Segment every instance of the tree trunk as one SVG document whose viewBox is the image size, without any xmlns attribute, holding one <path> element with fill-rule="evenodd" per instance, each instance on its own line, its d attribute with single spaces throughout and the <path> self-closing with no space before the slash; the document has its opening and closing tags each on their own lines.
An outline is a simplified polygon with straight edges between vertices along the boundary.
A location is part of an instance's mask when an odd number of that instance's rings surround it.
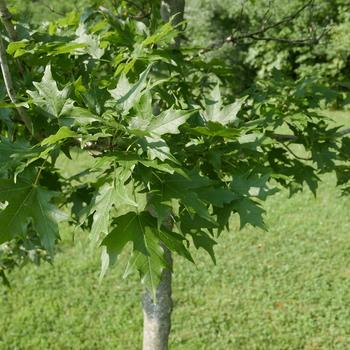
<svg viewBox="0 0 350 350">
<path fill-rule="evenodd" d="M 162 273 L 160 284 L 157 289 L 156 296 L 156 303 L 154 303 L 153 298 L 150 292 L 146 290 L 143 296 L 144 332 L 143 330 L 143 350 L 168 350 L 168 341 L 171 327 L 172 297 L 172 289 L 171 285 L 172 281 L 172 266 L 173 264 L 171 252 L 167 247 L 163 246 L 168 266 Z M 166 23 L 173 15 L 178 14 L 172 21 L 174 26 L 183 20 L 185 3 L 185 0 L 163 0 L 161 3 L 161 12 L 162 18 Z M 176 37 L 175 47 L 178 47 L 180 43 L 180 39 Z M 151 213 L 152 215 L 152 209 L 150 209 Z"/>
<path fill-rule="evenodd" d="M 143 335 L 143 350 L 168 350 L 168 341 L 171 325 L 172 299 L 172 292 L 171 288 L 172 272 L 171 274 L 172 261 L 171 252 L 165 247 L 164 247 L 166 258 L 169 265 L 169 269 L 165 269 L 163 272 L 160 284 L 157 290 L 156 297 L 157 299 L 155 304 L 151 294 L 149 291 L 145 291 L 143 297 L 144 330 Z"/>
<path fill-rule="evenodd" d="M 172 21 L 173 24 L 175 25 L 182 21 L 184 17 L 185 0 L 164 0 L 162 1 L 161 2 L 161 14 L 162 18 L 166 23 L 172 16 L 176 15 Z"/>
<path fill-rule="evenodd" d="M 160 11 L 162 18 L 165 22 L 169 21 L 172 16 L 173 18 L 171 23 L 175 26 L 179 23 L 183 21 L 184 18 L 185 0 L 162 0 L 161 3 L 161 9 Z M 175 37 L 175 43 L 174 48 L 177 48 L 179 46 L 181 38 L 177 37 L 176 39 Z"/>
</svg>

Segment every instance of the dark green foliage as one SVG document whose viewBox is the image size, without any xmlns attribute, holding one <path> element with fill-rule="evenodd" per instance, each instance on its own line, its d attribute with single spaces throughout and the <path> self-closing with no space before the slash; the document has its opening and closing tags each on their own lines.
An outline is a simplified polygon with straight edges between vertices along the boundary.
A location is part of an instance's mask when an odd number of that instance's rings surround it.
<svg viewBox="0 0 350 350">
<path fill-rule="evenodd" d="M 59 208 L 68 214 L 70 226 L 83 228 L 97 244 L 103 246 L 102 261 L 104 273 L 109 264 L 114 262 L 127 245 L 131 251 L 125 275 L 138 271 L 144 284 L 154 292 L 163 269 L 167 267 L 164 255 L 164 246 L 192 261 L 189 246 L 206 249 L 215 262 L 213 247 L 219 234 L 228 226 L 231 214 L 238 214 L 241 228 L 248 224 L 265 229 L 263 202 L 277 191 L 278 184 L 287 188 L 291 194 L 301 190 L 305 183 L 315 193 L 321 174 L 339 169 L 337 161 L 342 161 L 348 145 L 338 129 L 328 125 L 328 120 L 311 109 L 318 107 L 325 95 L 314 91 L 324 91 L 321 85 L 305 80 L 293 81 L 274 69 L 269 80 L 258 81 L 244 94 L 233 96 L 226 94 L 232 87 L 221 73 L 230 69 L 222 60 L 211 64 L 197 57 L 193 60 L 193 50 L 175 49 L 173 43 L 179 32 L 168 23 L 162 24 L 156 10 L 141 19 L 130 12 L 123 12 L 125 7 L 123 3 L 113 8 L 95 7 L 87 9 L 82 15 L 71 13 L 64 18 L 33 28 L 24 26 L 18 41 L 9 43 L 7 53 L 11 57 L 13 74 L 18 77 L 17 95 L 33 123 L 34 131 L 28 130 L 17 119 L 15 105 L 3 104 L 9 118 L 1 124 L 0 149 L 4 149 L 0 180 L 0 201 L 1 243 L 26 239 L 33 230 L 40 239 L 41 246 L 51 253 L 58 238 Z M 22 70 L 17 68 L 17 59 L 22 63 Z M 301 147 L 302 157 L 293 147 Z M 76 169 L 72 174 L 67 169 Z"/>
<path fill-rule="evenodd" d="M 187 8 L 187 15 L 191 41 L 197 46 L 214 49 L 205 55 L 208 62 L 213 62 L 218 59 L 224 59 L 233 67 L 232 74 L 235 83 L 233 87 L 239 91 L 243 88 L 247 87 L 257 78 L 267 78 L 274 68 L 281 70 L 293 78 L 310 77 L 337 88 L 341 85 L 345 92 L 348 92 L 349 60 L 349 35 L 350 31 L 349 10 L 349 2 L 345 0 L 319 0 L 315 1 L 299 0 L 290 1 L 286 0 L 279 1 L 263 0 L 257 1 L 223 0 L 189 0 Z M 269 26 L 289 18 L 306 6 L 296 17 L 279 25 L 264 31 Z M 260 32 L 254 37 L 243 37 L 249 33 Z M 233 42 L 226 42 L 229 37 L 234 38 Z"/>
</svg>

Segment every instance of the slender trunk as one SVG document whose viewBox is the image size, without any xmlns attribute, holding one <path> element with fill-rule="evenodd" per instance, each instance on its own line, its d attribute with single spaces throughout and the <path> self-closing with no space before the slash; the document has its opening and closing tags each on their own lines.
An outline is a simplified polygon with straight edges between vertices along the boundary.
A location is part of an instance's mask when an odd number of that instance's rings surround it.
<svg viewBox="0 0 350 350">
<path fill-rule="evenodd" d="M 172 16 L 177 15 L 173 18 L 172 23 L 175 25 L 182 21 L 183 21 L 184 16 L 185 0 L 162 0 L 161 5 L 161 14 L 162 18 L 166 23 Z"/>
<path fill-rule="evenodd" d="M 172 16 L 172 24 L 175 26 L 181 22 L 182 22 L 184 18 L 185 0 L 162 0 L 161 3 L 161 14 L 162 18 L 165 22 L 169 21 Z M 179 36 L 175 39 L 175 43 L 174 47 L 176 48 L 179 46 L 181 38 Z"/>
<path fill-rule="evenodd" d="M 12 16 L 7 7 L 6 1 L 4 0 L 0 0 L 0 17 L 1 21 L 5 28 L 8 34 L 11 41 L 16 41 L 17 39 L 17 34 L 11 21 L 12 17 Z"/>
<path fill-rule="evenodd" d="M 172 279 L 171 273 L 172 259 L 170 251 L 165 246 L 164 248 L 169 268 L 164 270 L 162 276 L 160 284 L 157 290 L 157 300 L 155 304 L 151 294 L 149 291 L 145 291 L 143 297 L 144 330 L 143 333 L 143 350 L 168 350 L 168 341 L 171 325 L 172 299 L 171 281 Z"/>
<path fill-rule="evenodd" d="M 173 262 L 171 252 L 167 247 L 163 246 L 166 258 L 168 264 L 168 268 L 164 269 L 162 274 L 160 283 L 157 289 L 156 296 L 156 303 L 154 303 L 151 293 L 146 290 L 143 296 L 144 332 L 143 330 L 143 350 L 168 350 L 168 341 L 171 327 L 172 297 L 172 268 Z M 184 14 L 185 0 L 162 0 L 161 5 L 161 12 L 162 18 L 165 22 L 169 21 L 171 17 L 177 14 L 171 22 L 175 25 L 182 21 Z M 177 38 L 175 43 L 175 47 L 178 47 L 181 39 Z M 150 208 L 151 213 L 152 215 L 152 209 Z M 171 230 L 171 224 L 169 224 L 170 228 Z"/>
</svg>

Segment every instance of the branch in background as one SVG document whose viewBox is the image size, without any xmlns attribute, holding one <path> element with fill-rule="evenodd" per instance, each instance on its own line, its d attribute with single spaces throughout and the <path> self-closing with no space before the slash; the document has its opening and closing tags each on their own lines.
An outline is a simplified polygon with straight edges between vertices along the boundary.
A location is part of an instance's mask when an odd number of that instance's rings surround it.
<svg viewBox="0 0 350 350">
<path fill-rule="evenodd" d="M 260 29 L 249 33 L 246 33 L 236 37 L 231 36 L 226 39 L 226 42 L 233 41 L 235 41 L 247 38 L 251 38 L 255 39 L 261 35 L 262 34 L 266 33 L 268 30 L 282 26 L 282 25 L 290 23 L 295 19 L 306 9 L 312 5 L 314 0 L 310 0 L 295 12 L 289 16 L 284 17 L 284 18 L 279 21 L 266 25 L 267 20 L 267 16 L 270 11 L 270 5 L 269 7 L 267 11 L 266 11 L 263 19 L 262 20 L 262 25 Z"/>
<path fill-rule="evenodd" d="M 307 38 L 294 39 L 282 38 L 273 37 L 261 36 L 256 35 L 252 33 L 248 33 L 237 37 L 230 36 L 225 39 L 225 43 L 226 42 L 236 43 L 244 39 L 250 39 L 260 41 L 272 41 L 289 44 L 294 45 L 311 45 L 319 43 L 323 36 L 329 31 L 328 29 L 324 29 L 318 36 L 314 36 Z"/>
<path fill-rule="evenodd" d="M 285 134 L 279 134 L 275 133 L 271 135 L 272 138 L 278 141 L 283 142 L 294 141 L 298 141 L 299 137 L 295 135 Z M 335 133 L 334 136 L 335 138 L 342 137 L 346 135 L 350 134 L 350 128 L 346 128 L 342 130 Z"/>
<path fill-rule="evenodd" d="M 311 10 L 315 0 L 310 0 L 290 15 L 285 17 L 278 21 L 268 24 L 267 23 L 270 18 L 270 5 L 261 20 L 262 24 L 260 29 L 251 32 L 238 34 L 237 30 L 231 35 L 227 37 L 224 41 L 217 45 L 213 45 L 207 48 L 202 49 L 200 53 L 203 53 L 218 49 L 225 43 L 237 44 L 247 39 L 259 41 L 271 41 L 300 46 L 309 45 L 313 45 L 319 43 L 322 38 L 329 31 L 326 27 L 319 35 L 316 35 L 315 30 L 312 30 L 312 36 L 305 38 L 292 39 L 269 36 L 265 35 L 269 30 L 279 28 L 283 26 L 291 23 L 302 13 L 307 9 Z M 242 4 L 241 15 L 240 13 L 239 23 L 241 23 L 241 19 L 244 13 L 244 7 Z"/>
<path fill-rule="evenodd" d="M 162 0 L 161 3 L 160 13 L 164 22 L 168 22 L 172 17 L 172 21 L 173 26 L 175 26 L 181 22 L 182 22 L 184 18 L 185 0 Z"/>
<path fill-rule="evenodd" d="M 350 128 L 345 128 L 347 129 L 344 129 L 336 133 L 336 137 L 340 137 L 344 136 L 348 134 L 350 134 Z"/>
<path fill-rule="evenodd" d="M 53 8 L 52 6 L 45 4 L 43 4 L 48 10 L 54 14 L 61 16 L 65 16 L 65 13 L 63 12 L 58 11 Z"/>
</svg>

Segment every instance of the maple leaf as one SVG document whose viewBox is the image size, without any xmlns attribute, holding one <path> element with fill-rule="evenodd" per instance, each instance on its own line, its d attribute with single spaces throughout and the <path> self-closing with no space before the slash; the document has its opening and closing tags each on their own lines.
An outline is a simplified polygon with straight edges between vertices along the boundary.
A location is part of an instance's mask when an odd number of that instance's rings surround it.
<svg viewBox="0 0 350 350">
<path fill-rule="evenodd" d="M 147 69 L 140 74 L 139 79 L 135 84 L 131 84 L 123 72 L 121 76 L 115 89 L 109 91 L 112 97 L 117 100 L 118 107 L 122 110 L 123 114 L 127 114 L 132 107 L 137 103 L 138 103 L 141 98 L 146 91 L 145 88 L 147 84 L 146 80 L 153 65 L 150 65 Z"/>
<path fill-rule="evenodd" d="M 193 111 L 190 112 L 185 110 L 175 110 L 172 106 L 171 108 L 163 112 L 156 116 L 152 115 L 151 116 L 147 115 L 132 118 L 129 125 L 130 130 L 135 132 L 136 134 L 145 135 L 151 136 L 156 138 L 161 136 L 165 134 L 179 134 L 179 126 L 185 123 Z"/>
<path fill-rule="evenodd" d="M 136 270 L 141 274 L 142 283 L 152 291 L 154 296 L 161 277 L 162 271 L 167 265 L 164 256 L 164 251 L 160 244 L 160 241 L 156 234 L 157 226 L 155 220 L 148 213 L 144 212 L 140 213 L 129 212 L 128 214 L 119 217 L 115 219 L 116 228 L 112 230 L 108 236 L 103 240 L 102 245 L 105 246 L 111 263 L 115 262 L 117 257 L 128 242 L 132 242 L 134 250 L 130 259 L 125 273 L 125 277 Z"/>
<path fill-rule="evenodd" d="M 77 29 L 75 33 L 77 37 L 72 43 L 73 44 L 80 44 L 86 46 L 83 48 L 79 48 L 79 45 L 76 49 L 75 52 L 83 54 L 88 53 L 92 58 L 99 59 L 104 55 L 105 50 L 99 46 L 99 40 L 98 36 L 94 35 L 88 33 L 88 29 L 86 27 L 82 22 Z"/>
<path fill-rule="evenodd" d="M 55 242 L 59 237 L 58 220 L 62 217 L 62 213 L 58 210 L 56 206 L 50 202 L 53 197 L 57 196 L 57 193 L 45 189 L 36 185 L 19 180 L 16 184 L 9 180 L 0 179 L 0 201 L 7 203 L 6 207 L 0 211 L 0 244 L 15 237 L 24 237 L 26 236 L 29 223 L 31 223 L 34 229 L 38 234 L 44 247 L 52 254 Z"/>
<path fill-rule="evenodd" d="M 225 125 L 229 123 L 234 123 L 237 119 L 237 115 L 247 98 L 246 96 L 240 99 L 238 99 L 234 102 L 223 107 L 219 84 L 217 84 L 211 93 L 208 99 L 206 99 L 206 109 L 201 112 L 202 117 L 208 122 L 216 122 Z"/>
<path fill-rule="evenodd" d="M 51 71 L 51 66 L 47 65 L 41 82 L 33 82 L 34 86 L 36 87 L 37 91 L 33 91 L 27 90 L 27 92 L 32 98 L 35 105 L 39 107 L 46 112 L 52 117 L 58 118 L 59 117 L 73 108 L 74 101 L 68 98 L 70 88 L 66 87 L 62 90 L 58 89 L 56 81 L 53 79 Z"/>
<path fill-rule="evenodd" d="M 181 236 L 164 228 L 160 228 L 156 219 L 151 216 L 148 212 L 143 211 L 139 213 L 133 212 L 117 217 L 114 221 L 115 227 L 100 244 L 106 247 L 106 254 L 103 254 L 103 260 L 102 265 L 105 269 L 101 272 L 104 273 L 109 264 L 113 264 L 121 252 L 128 242 L 132 242 L 133 246 L 133 251 L 128 263 L 124 276 L 126 277 L 135 271 L 140 272 L 142 283 L 153 292 L 154 299 L 156 294 L 156 290 L 160 280 L 163 269 L 168 267 L 164 251 L 164 245 L 193 262 L 192 257 L 183 243 L 184 238 Z"/>
</svg>

